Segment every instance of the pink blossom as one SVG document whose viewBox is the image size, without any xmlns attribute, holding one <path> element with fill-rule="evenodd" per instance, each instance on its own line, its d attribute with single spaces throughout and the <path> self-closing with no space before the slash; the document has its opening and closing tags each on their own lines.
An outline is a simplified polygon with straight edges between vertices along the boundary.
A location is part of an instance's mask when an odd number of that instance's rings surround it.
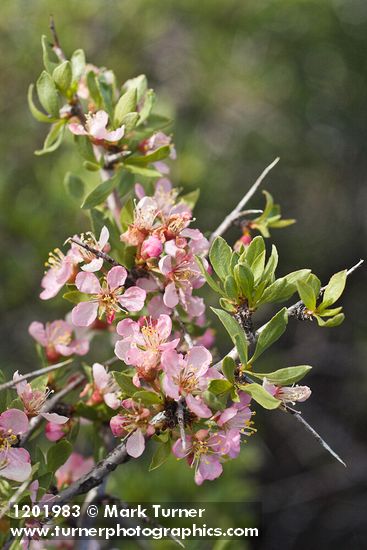
<svg viewBox="0 0 367 550">
<path fill-rule="evenodd" d="M 290 403 L 295 404 L 295 402 L 304 402 L 310 397 L 311 393 L 311 389 L 307 386 L 303 386 L 295 385 L 290 387 L 284 386 L 286 387 L 278 386 L 272 384 L 264 377 L 263 383 L 263 387 L 272 395 L 276 398 L 280 400 L 284 403 Z"/>
<path fill-rule="evenodd" d="M 17 393 L 23 404 L 25 412 L 29 418 L 40 415 L 50 422 L 57 424 L 64 424 L 69 420 L 68 417 L 54 413 L 42 412 L 50 392 L 47 387 L 43 390 L 39 389 L 33 389 L 25 379 L 18 381 L 21 377 L 17 371 L 13 374 L 13 379 L 16 384 Z"/>
<path fill-rule="evenodd" d="M 30 335 L 43 347 L 45 348 L 46 356 L 50 362 L 57 361 L 62 356 L 67 357 L 74 354 L 82 356 L 89 352 L 89 341 L 86 339 L 72 339 L 73 331 L 72 325 L 63 320 L 57 320 L 50 323 L 43 324 L 39 322 L 35 321 L 31 323 L 28 330 Z"/>
<path fill-rule="evenodd" d="M 76 272 L 76 267 L 80 261 L 80 256 L 76 256 L 74 250 L 69 250 L 65 256 L 60 249 L 57 248 L 50 254 L 46 265 L 49 269 L 45 274 L 41 282 L 41 286 L 44 290 L 40 294 L 41 299 L 46 300 L 56 296 L 62 287 L 68 282 L 73 282 Z"/>
<path fill-rule="evenodd" d="M 217 413 L 214 418 L 216 421 L 219 427 L 226 431 L 233 430 L 246 435 L 251 435 L 254 430 L 251 426 L 252 422 L 251 421 L 252 413 L 249 406 L 252 398 L 247 394 L 241 392 L 240 397 L 240 401 L 234 403 L 229 407 Z"/>
<path fill-rule="evenodd" d="M 139 377 L 149 380 L 153 380 L 156 374 L 155 370 L 159 364 L 162 352 L 173 349 L 179 344 L 179 339 L 169 340 L 172 329 L 172 322 L 169 316 L 162 314 L 155 320 L 148 318 L 142 318 L 139 323 L 135 322 L 130 319 L 125 319 L 117 324 L 117 333 L 124 338 L 115 344 L 115 352 L 118 357 L 127 364 L 137 367 L 137 374 L 133 382 L 138 383 Z"/>
<path fill-rule="evenodd" d="M 112 432 L 115 437 L 122 437 L 127 440 L 126 447 L 127 453 L 134 458 L 138 457 L 144 452 L 145 446 L 145 439 L 144 434 L 150 436 L 155 432 L 154 427 L 149 424 L 149 420 L 151 416 L 150 410 L 137 403 L 136 403 L 131 399 L 127 399 L 122 402 L 123 412 L 111 418 L 110 427 Z"/>
<path fill-rule="evenodd" d="M 211 435 L 207 430 L 200 430 L 192 436 L 187 436 L 186 441 L 186 445 L 184 445 L 181 439 L 178 439 L 171 449 L 177 458 L 186 458 L 190 466 L 195 469 L 195 481 L 197 485 L 201 485 L 205 480 L 213 480 L 219 477 L 223 471 L 222 462 L 223 458 L 227 457 L 234 458 L 239 453 L 239 444 L 240 436 L 238 432 L 234 430 L 227 432 L 219 432 Z"/>
<path fill-rule="evenodd" d="M 102 286 L 96 276 L 92 273 L 81 272 L 77 276 L 75 282 L 77 289 L 81 292 L 91 295 L 90 300 L 79 303 L 72 311 L 72 322 L 77 326 L 90 326 L 96 319 L 98 314 L 100 319 L 104 313 L 108 323 L 112 323 L 116 313 L 123 308 L 129 311 L 138 311 L 143 308 L 146 295 L 144 290 L 135 286 L 128 288 L 125 292 L 123 286 L 125 282 L 127 275 L 126 269 L 121 266 L 116 266 L 109 271 L 103 281 Z"/>
<path fill-rule="evenodd" d="M 115 382 L 111 374 L 107 372 L 107 371 L 103 365 L 95 362 L 92 368 L 94 382 L 92 385 L 88 384 L 81 394 L 82 397 L 87 394 L 92 386 L 92 395 L 87 404 L 94 405 L 104 401 L 106 405 L 113 409 L 117 409 L 120 405 L 121 400 L 118 398 L 119 388 Z"/>
<path fill-rule="evenodd" d="M 158 211 L 157 205 L 154 199 L 150 197 L 143 197 L 134 208 L 134 220 L 126 232 L 121 235 L 121 240 L 132 246 L 138 246 L 142 244 L 145 239 L 152 232 Z"/>
<path fill-rule="evenodd" d="M 88 135 L 93 141 L 97 143 L 105 141 L 112 142 L 118 142 L 124 136 L 125 126 L 123 125 L 117 129 L 112 131 L 107 131 L 108 115 L 105 111 L 101 110 L 93 114 L 89 114 L 86 116 L 87 120 L 84 128 L 83 124 L 74 123 L 70 123 L 68 127 L 71 132 L 76 135 Z"/>
<path fill-rule="evenodd" d="M 46 423 L 45 430 L 45 435 L 48 440 L 54 442 L 58 441 L 64 437 L 70 430 L 69 429 L 69 425 L 67 424 L 59 424 L 51 421 Z"/>
<path fill-rule="evenodd" d="M 176 200 L 178 196 L 178 190 L 172 187 L 171 182 L 166 178 L 157 179 L 155 186 L 155 191 L 153 195 L 153 198 L 160 216 L 165 219 L 171 214 L 186 214 L 191 219 L 192 213 L 188 206 L 183 202 L 176 204 Z M 138 198 L 141 199 L 146 196 L 145 191 L 142 185 L 136 183 L 135 192 Z"/>
<path fill-rule="evenodd" d="M 24 433 L 28 430 L 29 422 L 25 413 L 17 409 L 9 409 L 0 415 L 0 476 L 15 481 L 22 482 L 29 478 L 31 474 L 31 461 L 30 456 L 27 450 L 18 447 L 14 448 L 18 443 L 18 436 Z"/>
<path fill-rule="evenodd" d="M 109 236 L 109 232 L 106 226 L 103 226 L 98 241 L 91 231 L 78 237 L 78 239 L 81 243 L 85 244 L 99 252 L 105 252 L 109 251 L 110 247 L 108 243 Z M 99 271 L 102 267 L 104 262 L 103 258 L 98 258 L 94 253 L 89 251 L 73 242 L 72 245 L 72 249 L 76 248 L 82 259 L 85 262 L 81 269 L 88 272 L 94 272 Z"/>
<path fill-rule="evenodd" d="M 196 341 L 196 345 L 200 345 L 205 347 L 205 348 L 209 349 L 213 348 L 213 347 L 215 343 L 215 331 L 211 328 L 207 328 L 203 335 L 197 338 Z"/>
<path fill-rule="evenodd" d="M 57 488 L 60 489 L 65 485 L 69 485 L 74 482 L 80 479 L 81 477 L 90 472 L 94 465 L 94 461 L 93 458 L 84 458 L 80 453 L 73 452 L 68 459 L 55 473 L 57 484 Z"/>
<path fill-rule="evenodd" d="M 160 239 L 157 236 L 153 235 L 144 240 L 142 244 L 140 253 L 141 257 L 145 260 L 151 258 L 158 258 L 161 254 L 163 250 L 163 245 Z"/>
<path fill-rule="evenodd" d="M 208 381 L 206 377 L 212 358 L 210 352 L 201 346 L 197 346 L 190 349 L 185 358 L 182 354 L 178 354 L 175 350 L 168 350 L 163 352 L 161 360 L 164 373 L 162 380 L 162 387 L 165 394 L 173 399 L 178 400 L 180 396 L 185 397 L 187 406 L 197 417 L 206 418 L 212 416 L 212 412 L 202 399 L 200 394 L 207 385 Z"/>
<path fill-rule="evenodd" d="M 159 261 L 159 269 L 169 283 L 166 285 L 163 299 L 164 303 L 167 307 L 174 308 L 180 303 L 187 312 L 193 317 L 197 317 L 203 314 L 205 307 L 201 298 L 192 296 L 192 290 L 201 287 L 205 281 L 194 258 L 189 254 L 179 250 L 175 258 L 169 255 L 166 256 Z"/>
</svg>

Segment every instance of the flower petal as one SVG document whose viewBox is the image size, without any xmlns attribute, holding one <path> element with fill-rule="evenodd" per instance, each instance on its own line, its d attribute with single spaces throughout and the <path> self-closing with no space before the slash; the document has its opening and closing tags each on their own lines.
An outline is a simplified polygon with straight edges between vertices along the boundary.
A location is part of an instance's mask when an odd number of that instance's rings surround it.
<svg viewBox="0 0 367 550">
<path fill-rule="evenodd" d="M 65 416 L 57 414 L 58 413 L 44 413 L 40 412 L 41 416 L 47 420 L 49 422 L 51 422 L 55 424 L 60 425 L 64 424 L 69 421 L 69 418 Z"/>
<path fill-rule="evenodd" d="M 28 418 L 24 412 L 18 409 L 9 409 L 0 415 L 0 426 L 6 430 L 12 430 L 13 433 L 18 435 L 23 433 L 27 431 L 29 423 Z"/>
<path fill-rule="evenodd" d="M 47 346 L 47 341 L 46 332 L 43 324 L 39 322 L 33 321 L 30 325 L 28 329 L 29 334 L 39 343 L 43 346 Z"/>
<path fill-rule="evenodd" d="M 108 272 L 107 277 L 107 282 L 111 290 L 114 290 L 118 288 L 123 286 L 125 282 L 127 276 L 127 272 L 125 268 L 121 266 L 115 266 Z"/>
<path fill-rule="evenodd" d="M 193 395 L 189 394 L 186 397 L 186 401 L 187 405 L 191 412 L 192 412 L 197 416 L 200 418 L 209 418 L 212 416 L 212 412 L 209 408 L 204 402 L 201 398 L 192 396 Z"/>
<path fill-rule="evenodd" d="M 77 326 L 84 327 L 91 325 L 97 317 L 98 309 L 98 303 L 94 302 L 80 302 L 77 306 L 73 308 L 72 313 L 72 320 L 73 324 Z"/>
<path fill-rule="evenodd" d="M 164 295 L 163 299 L 164 303 L 167 307 L 173 308 L 176 307 L 179 302 L 179 298 L 176 289 L 175 284 L 172 282 L 166 286 Z"/>
<path fill-rule="evenodd" d="M 75 283 L 77 289 L 81 292 L 89 294 L 98 294 L 101 290 L 101 286 L 99 280 L 93 273 L 81 272 L 76 276 Z"/>
<path fill-rule="evenodd" d="M 101 250 L 104 248 L 108 241 L 109 237 L 109 231 L 107 227 L 105 226 L 103 226 L 99 237 L 98 244 Z"/>
<path fill-rule="evenodd" d="M 131 312 L 136 311 L 140 311 L 144 306 L 146 296 L 146 292 L 138 287 L 134 286 L 127 289 L 124 294 L 118 298 L 119 303 L 126 309 Z"/>
<path fill-rule="evenodd" d="M 128 454 L 134 458 L 138 458 L 144 452 L 145 446 L 145 440 L 142 431 L 138 428 L 135 432 L 130 435 L 127 441 L 126 446 L 126 450 Z"/>
<path fill-rule="evenodd" d="M 4 477 L 13 481 L 22 482 L 26 480 L 30 477 L 31 473 L 30 455 L 29 455 L 28 451 L 22 448 L 11 448 L 6 451 L 0 451 L 0 463 L 4 463 L 7 464 L 0 469 L 0 477 Z"/>
<path fill-rule="evenodd" d="M 103 264 L 103 259 L 101 258 L 95 258 L 90 262 L 82 266 L 81 269 L 86 272 L 94 272 L 98 271 L 102 268 Z"/>
</svg>

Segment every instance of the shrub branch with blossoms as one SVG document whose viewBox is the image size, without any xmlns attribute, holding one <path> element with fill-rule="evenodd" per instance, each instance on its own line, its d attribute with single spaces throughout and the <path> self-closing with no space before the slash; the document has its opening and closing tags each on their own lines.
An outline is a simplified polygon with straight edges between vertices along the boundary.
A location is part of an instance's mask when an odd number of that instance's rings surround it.
<svg viewBox="0 0 367 550">
<path fill-rule="evenodd" d="M 10 524 L 16 523 L 6 502 L 10 500 L 64 503 L 100 484 L 111 471 L 131 457 L 135 459 L 154 448 L 150 469 L 160 468 L 171 454 L 187 462 L 197 484 L 220 477 L 226 462 L 239 456 L 242 444 L 256 431 L 253 418 L 256 406 L 293 414 L 315 435 L 314 431 L 291 405 L 306 401 L 312 393 L 308 386 L 297 384 L 311 369 L 309 365 L 287 366 L 274 372 L 259 369 L 257 361 L 283 334 L 291 317 L 305 322 L 315 320 L 320 327 L 338 326 L 344 319 L 341 307 L 335 304 L 343 293 L 348 273 L 346 269 L 332 276 L 325 288 L 310 269 L 302 269 L 277 278 L 278 253 L 274 244 L 268 254 L 265 240 L 273 229 L 286 227 L 295 221 L 281 218 L 280 208 L 266 191 L 263 211 L 243 209 L 278 159 L 271 164 L 211 236 L 203 236 L 192 215 L 198 192 L 185 194 L 170 181 L 170 163 L 177 157 L 171 135 L 167 131 L 170 122 L 153 111 L 155 95 L 143 74 L 119 86 L 112 71 L 86 63 L 83 50 L 77 50 L 67 60 L 54 33 L 52 43 L 42 37 L 44 69 L 28 95 L 30 110 L 36 119 L 51 126 L 39 155 L 54 152 L 69 134 L 81 156 L 85 170 L 100 173 L 100 182 L 92 190 L 78 175 L 67 173 L 66 188 L 90 216 L 91 231 L 76 235 L 65 235 L 66 242 L 50 254 L 41 283 L 41 300 L 48 300 L 61 293 L 72 307 L 65 320 L 33 321 L 28 329 L 42 360 L 42 367 L 27 377 L 16 372 L 12 381 L 1 384 L 0 446 L 2 518 Z M 212 308 L 235 347 L 221 360 L 200 290 L 206 283 L 218 298 L 218 307 Z M 104 437 L 98 438 L 93 459 L 73 451 L 90 424 Z M 96 333 L 103 335 L 112 352 L 106 362 L 93 360 L 93 339 Z M 274 314 L 266 324 L 257 328 L 253 315 L 264 306 Z M 222 236 L 235 223 L 242 233 L 232 247 Z M 47 453 L 29 442 L 35 437 L 49 440 Z M 298 293 L 299 301 L 287 308 L 285 304 Z M 341 461 L 337 454 L 316 434 L 325 448 Z"/>
</svg>

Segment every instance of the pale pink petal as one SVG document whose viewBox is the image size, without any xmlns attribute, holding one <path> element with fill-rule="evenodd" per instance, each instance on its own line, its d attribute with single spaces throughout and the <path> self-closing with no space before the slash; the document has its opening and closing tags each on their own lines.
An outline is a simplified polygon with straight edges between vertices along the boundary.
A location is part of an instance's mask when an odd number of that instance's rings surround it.
<svg viewBox="0 0 367 550">
<path fill-rule="evenodd" d="M 165 351 L 169 350 L 174 349 L 176 348 L 180 341 L 180 338 L 178 338 L 162 344 L 160 344 L 159 349 L 161 351 Z"/>
<path fill-rule="evenodd" d="M 72 321 L 74 325 L 82 327 L 86 327 L 90 325 L 94 322 L 97 317 L 98 309 L 98 303 L 94 302 L 80 302 L 77 306 L 73 308 L 72 313 Z"/>
<path fill-rule="evenodd" d="M 102 268 L 103 264 L 103 259 L 101 258 L 96 258 L 91 261 L 91 262 L 84 264 L 81 268 L 83 271 L 88 272 L 94 272 L 98 271 Z"/>
<path fill-rule="evenodd" d="M 188 353 L 186 357 L 188 364 L 194 368 L 198 377 L 206 373 L 212 361 L 212 356 L 210 352 L 206 348 L 202 346 L 196 346 L 191 348 Z"/>
<path fill-rule="evenodd" d="M 274 396 L 277 392 L 277 386 L 274 386 L 276 385 L 270 383 L 266 378 L 263 379 L 263 383 L 262 385 L 265 390 L 269 393 Z"/>
<path fill-rule="evenodd" d="M 169 314 L 173 311 L 165 305 L 163 301 L 163 297 L 160 295 L 155 295 L 149 302 L 147 306 L 147 309 L 149 314 L 153 319 L 157 319 L 158 318 L 160 314 Z"/>
<path fill-rule="evenodd" d="M 89 349 L 89 341 L 86 339 L 76 339 L 70 343 L 69 348 L 71 351 L 77 355 L 82 356 L 88 353 Z"/>
<path fill-rule="evenodd" d="M 83 126 L 81 124 L 75 123 L 70 123 L 68 126 L 69 130 L 75 135 L 87 135 L 87 133 Z"/>
<path fill-rule="evenodd" d="M 18 409 L 9 409 L 0 415 L 0 427 L 6 430 L 11 430 L 15 435 L 21 434 L 27 431 L 29 423 L 28 419 L 25 413 Z"/>
<path fill-rule="evenodd" d="M 124 135 L 125 131 L 125 127 L 123 124 L 122 126 L 114 131 L 107 132 L 104 138 L 107 141 L 112 142 L 116 142 L 120 140 Z"/>
<path fill-rule="evenodd" d="M 34 321 L 30 325 L 28 329 L 29 334 L 39 343 L 43 346 L 47 346 L 47 341 L 46 332 L 42 323 Z"/>
<path fill-rule="evenodd" d="M 156 327 L 160 340 L 163 341 L 167 340 L 171 334 L 172 328 L 172 323 L 171 318 L 167 315 L 163 314 L 159 316 Z"/>
<path fill-rule="evenodd" d="M 104 400 L 107 405 L 108 406 L 114 410 L 120 407 L 121 401 L 117 396 L 115 393 L 111 392 L 112 393 L 108 393 L 104 394 Z"/>
<path fill-rule="evenodd" d="M 75 283 L 77 289 L 81 292 L 94 295 L 100 293 L 101 289 L 100 283 L 97 277 L 93 273 L 81 272 L 76 276 Z"/>
<path fill-rule="evenodd" d="M 124 337 L 125 338 L 136 335 L 138 333 L 139 333 L 140 328 L 137 322 L 136 322 L 131 319 L 124 319 L 117 324 L 116 330 L 117 334 Z"/>
<path fill-rule="evenodd" d="M 181 438 L 176 441 L 172 447 L 172 451 L 174 455 L 178 458 L 184 458 L 189 454 L 190 450 L 192 447 L 192 437 L 190 436 L 186 436 L 186 448 L 184 449 L 182 440 Z"/>
<path fill-rule="evenodd" d="M 56 280 L 56 273 L 54 269 L 50 269 L 44 276 L 41 282 L 41 286 L 44 290 L 41 292 L 40 297 L 43 300 L 47 300 L 56 296 L 60 289 L 62 288 L 63 284 L 59 284 Z"/>
<path fill-rule="evenodd" d="M 130 349 L 131 343 L 130 341 L 125 340 L 121 340 L 117 342 L 116 342 L 114 350 L 115 355 L 120 359 L 126 363 L 128 362 L 128 358 L 127 355 Z"/>
<path fill-rule="evenodd" d="M 159 289 L 158 285 L 156 281 L 153 277 L 142 277 L 138 279 L 137 278 L 136 285 L 137 286 L 143 289 L 147 292 L 153 292 Z"/>
<path fill-rule="evenodd" d="M 166 256 L 162 258 L 161 259 L 158 264 L 160 270 L 163 275 L 167 275 L 171 273 L 172 271 L 172 260 L 171 256 Z"/>
<path fill-rule="evenodd" d="M 103 250 L 103 249 L 108 242 L 109 236 L 109 231 L 107 227 L 105 226 L 103 226 L 99 237 L 98 244 L 101 250 Z"/>
<path fill-rule="evenodd" d="M 126 309 L 131 312 L 136 311 L 140 311 L 144 306 L 146 296 L 146 292 L 142 289 L 138 287 L 134 286 L 129 288 L 125 291 L 124 295 L 118 297 L 119 303 Z"/>
<path fill-rule="evenodd" d="M 110 382 L 111 378 L 111 376 L 107 371 L 103 365 L 98 363 L 94 363 L 92 368 L 93 376 L 94 381 L 97 388 L 101 390 L 102 389 Z"/>
<path fill-rule="evenodd" d="M 177 385 L 173 380 L 171 376 L 164 374 L 162 378 L 162 389 L 166 396 L 170 397 L 175 400 L 179 399 L 179 389 Z"/>
<path fill-rule="evenodd" d="M 0 462 L 3 466 L 0 470 L 0 477 L 4 477 L 13 481 L 22 482 L 26 480 L 30 477 L 31 473 L 30 455 L 29 455 L 28 451 L 22 448 L 11 448 L 5 451 L 0 451 Z"/>
<path fill-rule="evenodd" d="M 139 183 L 136 183 L 135 186 L 135 193 L 138 199 L 142 199 L 145 195 L 145 191 L 143 186 Z"/>
<path fill-rule="evenodd" d="M 56 282 L 61 285 L 63 285 L 69 280 L 73 273 L 74 267 L 71 258 L 65 257 L 61 264 L 59 268 L 55 270 L 55 272 Z"/>
<path fill-rule="evenodd" d="M 47 420 L 49 422 L 51 422 L 55 424 L 60 425 L 64 424 L 69 421 L 69 418 L 65 416 L 57 414 L 58 413 L 44 413 L 40 412 L 41 416 Z"/>
<path fill-rule="evenodd" d="M 90 135 L 91 135 L 97 139 L 105 139 L 106 133 L 107 133 L 106 128 L 108 120 L 108 115 L 105 111 L 101 110 L 93 115 L 89 123 L 89 131 Z"/>
<path fill-rule="evenodd" d="M 16 390 L 19 397 L 21 397 L 23 393 L 23 392 L 27 390 L 28 385 L 27 381 L 23 379 L 23 380 L 17 383 L 16 386 Z M 13 381 L 16 382 L 21 376 L 18 371 L 16 371 L 13 376 Z"/>
<path fill-rule="evenodd" d="M 125 430 L 124 425 L 125 427 L 125 421 L 123 416 L 119 414 L 117 414 L 117 415 L 111 418 L 110 421 L 110 428 L 114 437 L 122 437 L 124 434 Z"/>
<path fill-rule="evenodd" d="M 223 473 L 223 468 L 221 464 L 215 456 L 206 455 L 201 458 L 199 467 L 196 472 L 195 477 L 195 481 L 197 485 L 201 485 L 204 480 L 213 480 L 219 477 Z"/>
<path fill-rule="evenodd" d="M 201 398 L 192 396 L 193 395 L 189 394 L 186 397 L 186 401 L 187 405 L 191 412 L 192 412 L 197 416 L 200 418 L 208 418 L 212 416 L 212 412 L 209 408 L 203 401 Z"/>
<path fill-rule="evenodd" d="M 127 441 L 126 446 L 126 450 L 129 455 L 134 458 L 138 458 L 144 452 L 145 446 L 145 440 L 142 431 L 138 428 L 134 433 L 130 435 Z"/>
<path fill-rule="evenodd" d="M 179 373 L 181 369 L 182 359 L 182 355 L 177 353 L 176 350 L 169 350 L 163 352 L 161 358 L 161 363 L 164 371 L 170 375 L 175 376 Z"/>
<path fill-rule="evenodd" d="M 121 266 L 118 266 L 114 267 L 108 272 L 107 277 L 107 282 L 111 290 L 114 290 L 118 288 L 123 286 L 125 282 L 127 276 L 127 272 L 125 268 Z"/>
<path fill-rule="evenodd" d="M 167 285 L 165 289 L 164 297 L 163 298 L 164 304 L 168 307 L 172 308 L 176 307 L 179 302 L 179 299 L 175 286 L 176 285 L 172 282 Z"/>
</svg>

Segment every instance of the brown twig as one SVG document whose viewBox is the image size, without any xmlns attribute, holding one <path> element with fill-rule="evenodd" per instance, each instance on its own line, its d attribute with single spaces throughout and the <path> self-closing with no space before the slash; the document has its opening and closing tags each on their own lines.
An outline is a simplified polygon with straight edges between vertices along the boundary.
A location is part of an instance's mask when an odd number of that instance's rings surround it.
<svg viewBox="0 0 367 550">
<path fill-rule="evenodd" d="M 74 243 L 95 255 L 97 258 L 101 258 L 102 259 L 111 265 L 115 267 L 116 266 L 121 266 L 121 264 L 112 258 L 112 257 L 105 253 L 94 248 L 89 245 L 78 240 L 72 237 L 71 237 L 67 240 Z"/>
<path fill-rule="evenodd" d="M 19 382 L 36 377 L 61 368 L 73 362 L 75 359 L 69 359 L 62 362 L 30 372 L 20 376 L 17 380 L 11 380 L 0 385 L 0 391 L 16 386 Z"/>
<path fill-rule="evenodd" d="M 252 197 L 266 176 L 271 170 L 279 161 L 279 157 L 277 157 L 261 174 L 245 195 L 237 205 L 227 217 L 223 221 L 212 234 L 209 240 L 210 244 L 213 242 L 216 237 L 223 235 L 232 224 L 244 207 Z"/>
</svg>

